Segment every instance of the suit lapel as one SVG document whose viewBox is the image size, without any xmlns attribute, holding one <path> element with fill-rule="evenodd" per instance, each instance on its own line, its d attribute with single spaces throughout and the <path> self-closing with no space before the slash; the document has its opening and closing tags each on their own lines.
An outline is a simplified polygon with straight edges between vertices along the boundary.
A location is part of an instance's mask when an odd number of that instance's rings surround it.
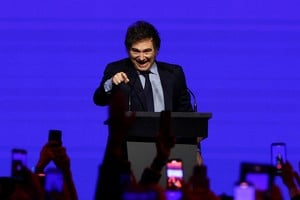
<svg viewBox="0 0 300 200">
<path fill-rule="evenodd" d="M 172 110 L 172 106 L 173 104 L 172 100 L 173 92 L 172 85 L 173 87 L 173 77 L 170 77 L 170 73 L 162 67 L 160 63 L 158 62 L 157 61 L 157 65 L 160 78 L 162 86 L 164 98 L 165 110 Z"/>
</svg>

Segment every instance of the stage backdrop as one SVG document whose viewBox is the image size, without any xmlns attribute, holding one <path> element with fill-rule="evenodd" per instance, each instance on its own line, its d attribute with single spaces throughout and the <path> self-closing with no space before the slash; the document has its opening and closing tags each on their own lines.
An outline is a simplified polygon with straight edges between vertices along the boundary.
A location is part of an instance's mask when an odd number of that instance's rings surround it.
<svg viewBox="0 0 300 200">
<path fill-rule="evenodd" d="M 80 199 L 92 199 L 94 195 L 96 179 L 106 145 L 107 129 L 103 122 L 107 117 L 107 108 L 101 108 L 94 105 L 92 99 L 93 93 L 99 83 L 104 68 L 107 63 L 127 56 L 123 43 L 127 26 L 138 19 L 148 20 L 158 28 L 162 41 L 162 46 L 158 56 L 158 60 L 179 64 L 183 66 L 189 86 L 196 96 L 199 112 L 212 112 L 213 116 L 209 124 L 209 136 L 203 143 L 203 152 L 213 190 L 218 194 L 225 193 L 231 195 L 234 182 L 238 180 L 239 164 L 243 161 L 270 163 L 270 144 L 275 141 L 285 142 L 287 146 L 287 156 L 296 169 L 300 150 L 299 144 L 300 86 L 300 18 L 298 1 L 257 1 L 243 0 L 223 1 L 219 0 L 207 1 L 188 0 L 182 1 L 109 1 L 84 0 L 74 1 L 39 1 L 35 0 L 23 1 L 0 1 L 0 123 L 1 133 L 0 156 L 0 176 L 10 175 L 10 151 L 13 147 L 28 149 L 28 166 L 35 166 L 41 147 L 47 142 L 48 129 L 60 129 L 63 133 L 63 142 L 71 158 L 74 178 Z M 280 180 L 277 180 L 286 196 L 287 193 Z"/>
</svg>

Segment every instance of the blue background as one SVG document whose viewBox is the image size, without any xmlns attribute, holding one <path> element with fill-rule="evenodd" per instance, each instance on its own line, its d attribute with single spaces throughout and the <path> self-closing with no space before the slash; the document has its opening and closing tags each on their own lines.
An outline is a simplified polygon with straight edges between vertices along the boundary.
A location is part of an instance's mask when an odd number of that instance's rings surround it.
<svg viewBox="0 0 300 200">
<path fill-rule="evenodd" d="M 109 62 L 126 56 L 123 40 L 128 25 L 139 19 L 144 19 L 154 24 L 159 30 L 162 41 L 162 46 L 158 56 L 159 60 L 183 65 L 189 87 L 196 95 L 199 112 L 212 112 L 213 116 L 209 124 L 209 138 L 203 142 L 204 159 L 207 166 L 212 188 L 217 194 L 225 193 L 232 194 L 233 183 L 238 179 L 240 161 L 245 161 L 270 163 L 270 144 L 275 141 L 286 142 L 288 158 L 297 170 L 299 146 L 300 82 L 300 25 L 299 2 L 295 0 L 286 1 L 270 0 L 259 1 L 241 0 L 223 1 L 219 0 L 205 1 L 190 0 L 182 1 L 139 1 L 135 0 L 121 1 L 112 0 L 108 1 L 84 0 L 62 1 L 13 0 L 0 2 L 0 127 L 1 133 L 0 156 L 0 176 L 10 175 L 10 150 L 14 147 L 28 149 L 28 165 L 33 167 L 38 158 L 40 148 L 46 142 L 49 129 L 61 129 L 63 133 L 63 141 L 72 160 L 72 170 L 80 199 L 93 199 L 98 168 L 101 162 L 106 143 L 107 130 L 103 123 L 107 116 L 107 108 L 95 106 L 92 101 L 92 95 L 99 83 L 105 65 Z M 282 186 L 282 190 L 287 199 L 286 189 Z M 281 180 L 275 180 L 281 185 Z"/>
</svg>

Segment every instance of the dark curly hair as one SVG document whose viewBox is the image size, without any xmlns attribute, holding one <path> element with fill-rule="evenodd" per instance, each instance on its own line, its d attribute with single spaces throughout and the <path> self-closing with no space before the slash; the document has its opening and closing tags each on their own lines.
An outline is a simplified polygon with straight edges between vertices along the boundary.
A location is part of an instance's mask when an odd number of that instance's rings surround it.
<svg viewBox="0 0 300 200">
<path fill-rule="evenodd" d="M 153 25 L 145 21 L 137 21 L 128 27 L 125 39 L 125 46 L 128 52 L 132 46 L 133 43 L 146 39 L 151 38 L 153 41 L 154 48 L 158 51 L 160 47 L 160 42 L 161 42 L 158 31 L 156 29 Z"/>
</svg>

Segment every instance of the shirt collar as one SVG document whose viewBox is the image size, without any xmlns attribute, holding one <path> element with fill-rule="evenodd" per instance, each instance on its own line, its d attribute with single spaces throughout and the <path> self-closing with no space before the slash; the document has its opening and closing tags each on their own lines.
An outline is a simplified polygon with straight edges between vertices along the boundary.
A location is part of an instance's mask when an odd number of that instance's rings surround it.
<svg viewBox="0 0 300 200">
<path fill-rule="evenodd" d="M 150 69 L 151 73 L 156 74 L 158 74 L 158 70 L 156 62 L 154 62 Z"/>
</svg>

